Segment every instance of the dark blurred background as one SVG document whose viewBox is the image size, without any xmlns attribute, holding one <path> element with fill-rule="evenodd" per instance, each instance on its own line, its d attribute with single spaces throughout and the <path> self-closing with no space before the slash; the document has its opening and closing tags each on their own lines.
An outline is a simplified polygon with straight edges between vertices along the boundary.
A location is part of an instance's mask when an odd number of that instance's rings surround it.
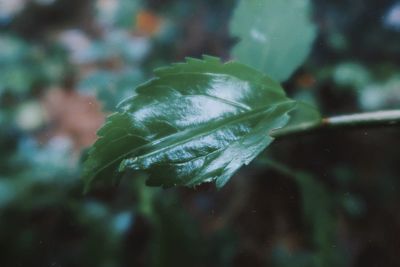
<svg viewBox="0 0 400 267">
<path fill-rule="evenodd" d="M 301 267 L 315 266 L 400 267 L 400 156 L 400 129 L 394 128 L 327 132 L 278 140 L 262 155 L 250 165 L 238 172 L 221 191 L 208 184 L 192 189 L 181 188 L 163 189 L 145 187 L 145 175 L 122 180 L 118 187 L 97 183 L 91 192 L 84 196 L 80 173 L 82 153 L 96 140 L 96 131 L 121 99 L 131 94 L 134 87 L 152 76 L 152 69 L 181 60 L 186 56 L 199 57 L 204 53 L 229 60 L 231 48 L 238 42 L 238 38 L 229 34 L 228 26 L 236 1 L 190 0 L 0 0 L 0 266 L 78 266 L 86 267 L 143 266 L 256 266 Z M 290 96 L 314 104 L 326 115 L 368 111 L 400 107 L 400 2 L 395 0 L 314 0 L 312 4 L 312 18 L 318 30 L 318 37 L 307 60 L 284 85 Z"/>
</svg>

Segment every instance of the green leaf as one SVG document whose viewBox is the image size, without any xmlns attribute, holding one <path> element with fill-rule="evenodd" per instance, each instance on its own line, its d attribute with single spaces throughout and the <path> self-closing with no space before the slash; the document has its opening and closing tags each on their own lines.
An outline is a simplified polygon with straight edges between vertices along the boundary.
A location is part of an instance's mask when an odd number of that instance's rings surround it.
<svg viewBox="0 0 400 267">
<path fill-rule="evenodd" d="M 280 86 L 265 75 L 246 66 L 235 62 L 221 63 L 218 58 L 206 57 L 202 60 L 188 58 L 186 63 L 175 64 L 170 67 L 155 70 L 156 77 L 148 82 L 136 88 L 135 95 L 122 102 L 118 108 L 118 112 L 111 115 L 98 133 L 99 138 L 90 150 L 88 158 L 84 164 L 83 174 L 87 189 L 91 182 L 96 179 L 109 179 L 121 176 L 126 170 L 145 170 L 150 174 L 147 184 L 167 187 L 179 185 L 194 186 L 204 182 L 216 181 L 217 187 L 222 187 L 239 168 L 253 159 L 274 140 L 268 133 L 274 129 L 282 127 L 289 121 L 287 113 L 294 106 L 294 102 L 288 99 Z"/>
<path fill-rule="evenodd" d="M 120 0 L 116 1 L 113 1 L 113 5 L 112 9 L 108 3 L 99 1 L 97 5 L 96 15 L 98 20 L 102 23 L 109 24 L 111 23 L 114 26 L 122 28 L 132 28 L 135 22 L 136 15 L 140 9 L 143 5 L 143 1 L 139 0 Z"/>
<path fill-rule="evenodd" d="M 268 74 L 273 78 L 279 81 L 285 81 L 302 63 L 308 55 L 316 34 L 315 26 L 311 23 L 309 17 L 310 5 L 308 0 L 241 0 L 234 13 L 230 26 L 232 35 L 237 36 L 242 40 L 234 48 L 232 52 L 233 57 L 238 60 Z"/>
<path fill-rule="evenodd" d="M 272 136 L 276 137 L 288 135 L 299 132 L 299 130 L 306 132 L 321 124 L 322 119 L 323 119 L 319 111 L 313 106 L 305 102 L 300 101 L 296 101 L 296 107 L 289 113 L 290 119 L 286 125 L 281 128 L 271 132 Z"/>
<path fill-rule="evenodd" d="M 296 104 L 296 108 L 291 111 L 290 114 L 290 119 L 288 123 L 284 128 L 285 129 L 293 127 L 298 127 L 305 126 L 309 124 L 317 124 L 321 122 L 322 118 L 321 114 L 317 108 L 305 102 L 301 101 L 297 101 Z"/>
</svg>

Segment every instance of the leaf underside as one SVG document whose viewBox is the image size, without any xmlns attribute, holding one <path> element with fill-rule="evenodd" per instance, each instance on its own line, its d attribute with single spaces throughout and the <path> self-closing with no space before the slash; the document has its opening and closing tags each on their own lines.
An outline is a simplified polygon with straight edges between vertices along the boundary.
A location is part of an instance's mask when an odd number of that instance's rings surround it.
<svg viewBox="0 0 400 267">
<path fill-rule="evenodd" d="M 119 104 L 117 112 L 109 116 L 105 124 L 98 132 L 99 138 L 89 151 L 89 155 L 84 164 L 83 175 L 87 190 L 92 181 L 99 179 L 113 179 L 119 177 L 128 170 L 145 170 L 149 175 L 147 185 L 169 187 L 178 185 L 193 186 L 206 182 L 216 181 L 217 187 L 222 187 L 241 166 L 250 162 L 274 140 L 268 133 L 274 129 L 283 127 L 288 121 L 288 113 L 294 106 L 293 101 L 289 100 L 280 86 L 265 75 L 244 65 L 235 62 L 221 63 L 218 58 L 204 56 L 203 60 L 188 58 L 185 63 L 179 63 L 155 71 L 155 78 L 137 87 L 134 95 Z"/>
<path fill-rule="evenodd" d="M 240 42 L 232 49 L 232 54 L 235 59 L 268 74 L 274 79 L 278 81 L 286 81 L 291 75 L 303 62 L 309 53 L 316 36 L 316 28 L 310 20 L 310 10 L 311 5 L 309 0 L 240 0 L 235 10 L 230 23 L 231 35 L 240 37 Z"/>
</svg>

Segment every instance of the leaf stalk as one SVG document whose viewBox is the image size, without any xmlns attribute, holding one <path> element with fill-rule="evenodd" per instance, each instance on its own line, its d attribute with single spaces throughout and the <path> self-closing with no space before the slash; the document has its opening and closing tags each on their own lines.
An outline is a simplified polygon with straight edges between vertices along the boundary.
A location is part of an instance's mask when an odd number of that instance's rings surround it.
<svg viewBox="0 0 400 267">
<path fill-rule="evenodd" d="M 386 111 L 381 111 L 361 113 L 328 117 L 322 119 L 314 122 L 309 122 L 303 123 L 293 126 L 286 127 L 279 129 L 274 130 L 269 134 L 273 137 L 278 138 L 286 137 L 294 135 L 299 135 L 321 130 L 328 129 L 357 128 L 368 128 L 377 127 L 400 126 L 400 110 L 388 110 Z"/>
</svg>

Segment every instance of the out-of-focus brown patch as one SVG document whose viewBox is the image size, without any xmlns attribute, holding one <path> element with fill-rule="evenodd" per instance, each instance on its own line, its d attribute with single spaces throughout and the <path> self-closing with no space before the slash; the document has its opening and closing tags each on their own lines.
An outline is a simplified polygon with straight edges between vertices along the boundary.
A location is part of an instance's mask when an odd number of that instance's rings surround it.
<svg viewBox="0 0 400 267">
<path fill-rule="evenodd" d="M 315 85 L 315 79 L 313 75 L 306 73 L 305 73 L 296 78 L 296 83 L 298 87 L 306 88 L 309 88 Z"/>
<path fill-rule="evenodd" d="M 139 34 L 148 35 L 153 35 L 157 33 L 160 30 L 162 22 L 162 19 L 152 12 L 146 10 L 142 10 L 137 14 L 136 21 L 136 27 Z"/>
<path fill-rule="evenodd" d="M 48 114 L 51 126 L 46 134 L 46 138 L 49 139 L 56 136 L 66 136 L 71 139 L 74 145 L 74 149 L 78 151 L 94 143 L 96 139 L 96 132 L 103 123 L 106 115 L 101 110 L 101 104 L 97 101 L 95 97 L 83 95 L 73 90 L 52 89 L 54 90 L 48 90 L 41 101 L 45 109 Z"/>
</svg>

